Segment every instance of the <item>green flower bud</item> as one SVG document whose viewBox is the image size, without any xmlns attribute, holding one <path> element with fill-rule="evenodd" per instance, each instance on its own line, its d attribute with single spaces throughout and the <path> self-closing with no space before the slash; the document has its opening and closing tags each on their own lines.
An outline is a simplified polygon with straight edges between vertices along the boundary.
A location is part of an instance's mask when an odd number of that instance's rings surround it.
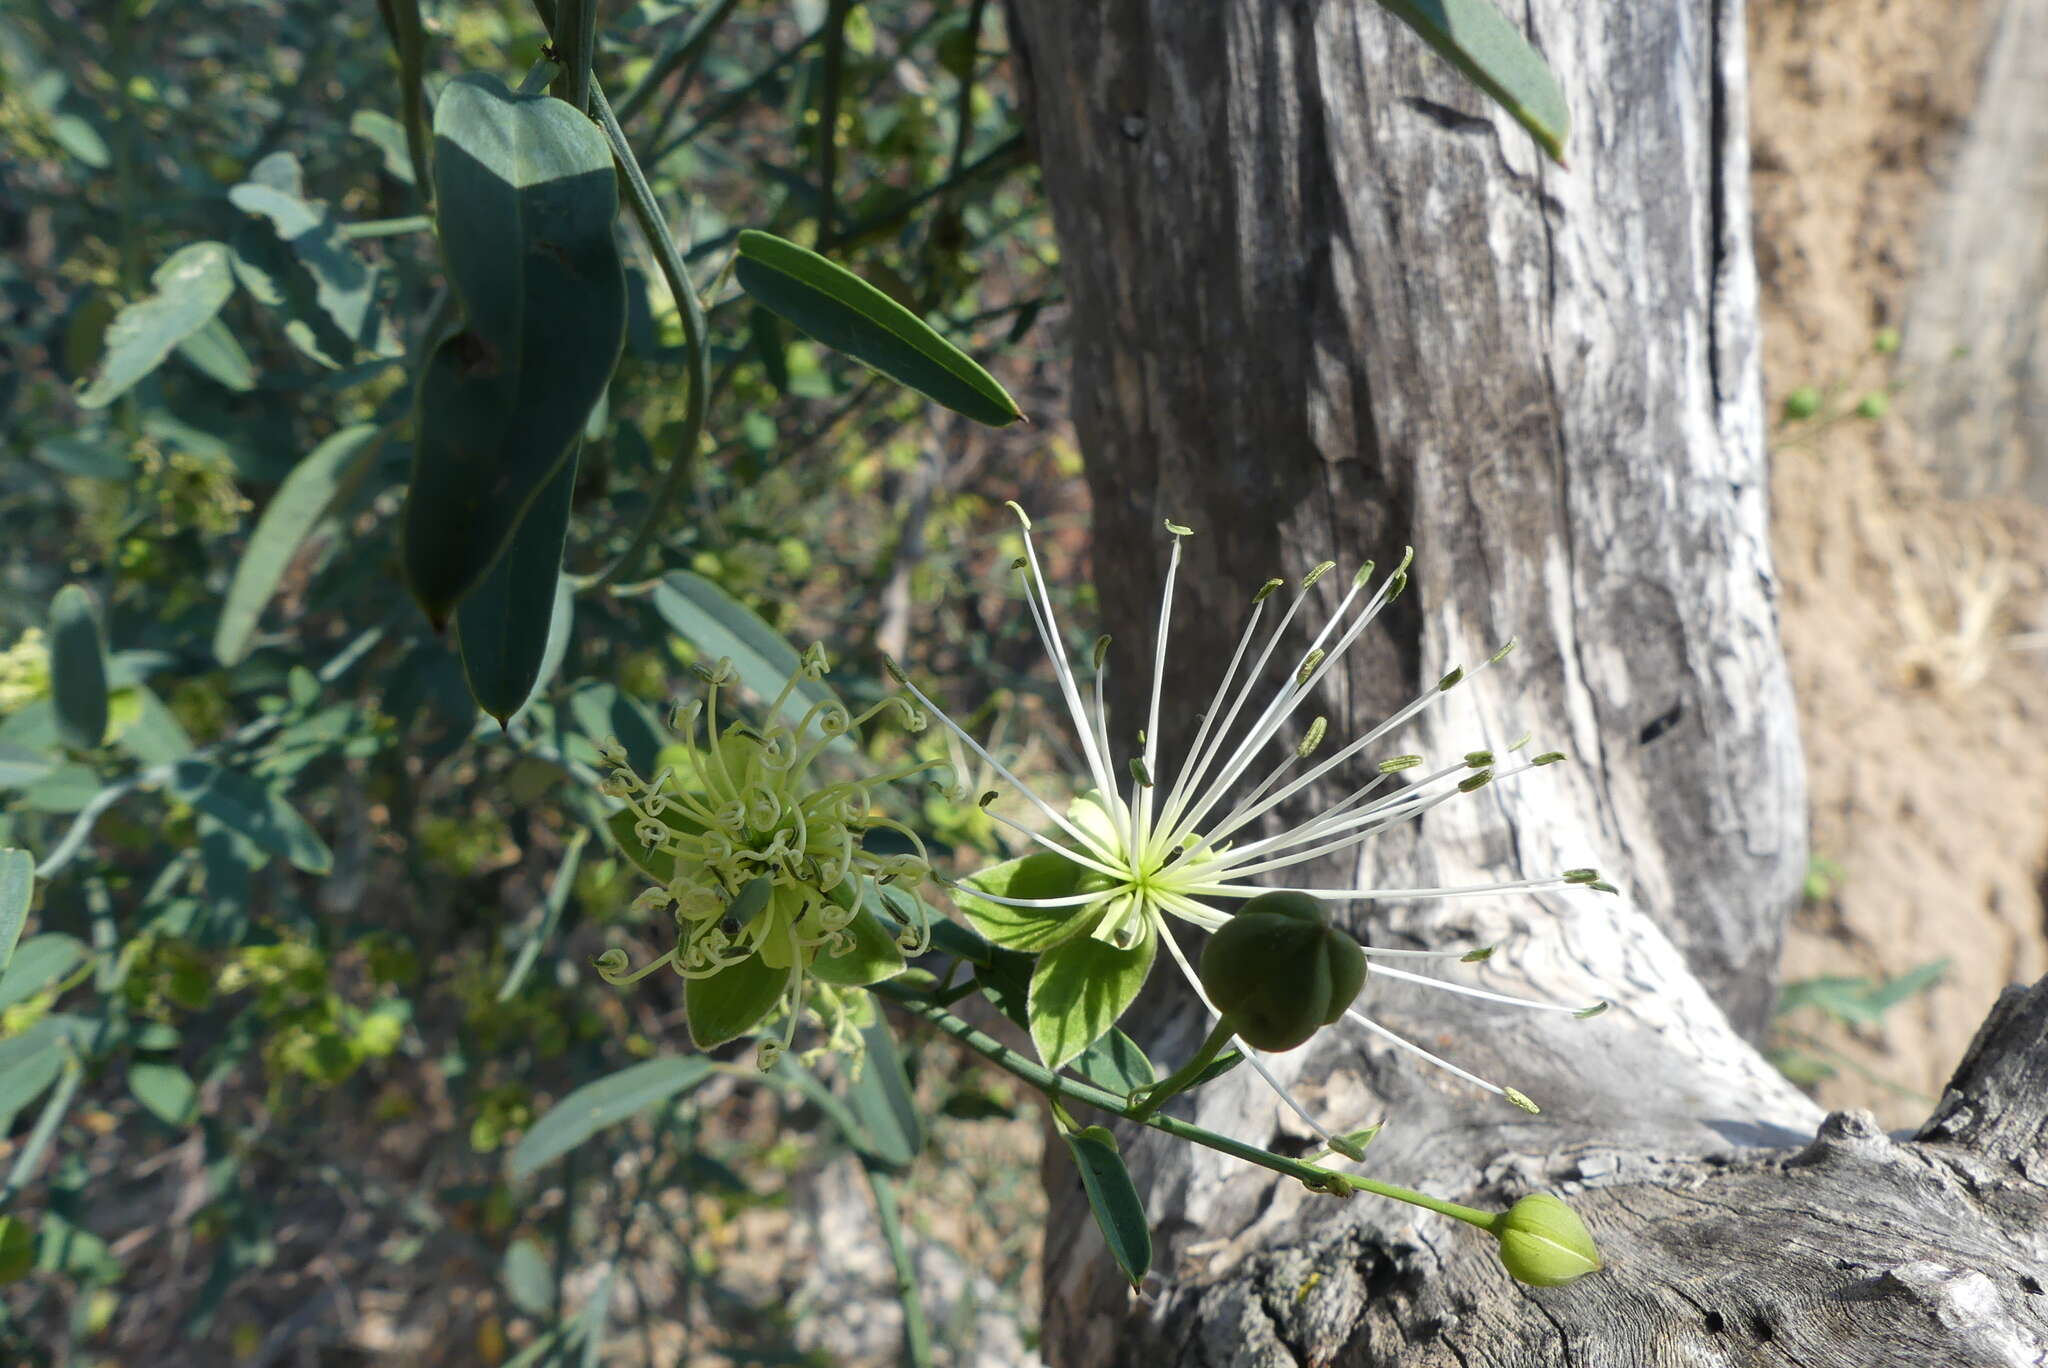
<svg viewBox="0 0 2048 1368">
<path fill-rule="evenodd" d="M 1561 1199 L 1542 1193 L 1526 1196 L 1495 1218 L 1492 1232 L 1499 1241 L 1502 1261 L 1510 1274 L 1522 1283 L 1534 1286 L 1562 1286 L 1603 1267 L 1592 1238 L 1578 1216 Z"/>
<path fill-rule="evenodd" d="M 1884 391 L 1874 391 L 1865 395 L 1859 402 L 1855 410 L 1859 417 L 1872 421 L 1884 419 L 1889 410 L 1889 397 Z"/>
<path fill-rule="evenodd" d="M 1300 892 L 1272 892 L 1252 899 L 1208 940 L 1199 965 L 1200 978 L 1215 1007 L 1227 1017 L 1236 1034 L 1252 1046 L 1269 1051 L 1285 1051 L 1303 1044 L 1319 1029 L 1338 1020 L 1362 988 L 1368 971 L 1364 953 L 1350 936 L 1328 923 L 1321 900 Z"/>
</svg>

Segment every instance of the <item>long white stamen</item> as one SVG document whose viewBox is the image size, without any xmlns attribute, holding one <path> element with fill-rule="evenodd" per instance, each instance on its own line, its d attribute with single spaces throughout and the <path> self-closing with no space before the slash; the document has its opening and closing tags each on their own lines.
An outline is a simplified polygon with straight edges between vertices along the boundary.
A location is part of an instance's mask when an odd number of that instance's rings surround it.
<svg viewBox="0 0 2048 1368">
<path fill-rule="evenodd" d="M 1081 704 L 1077 687 L 1067 660 L 1063 636 L 1059 634 L 1056 616 L 1035 551 L 1029 520 L 1012 504 L 1023 525 L 1023 540 L 1030 573 L 1026 578 L 1027 598 L 1044 647 L 1051 662 L 1080 737 L 1096 784 L 1104 792 L 1110 791 L 1112 784 L 1106 750 L 1098 751 Z"/>
<path fill-rule="evenodd" d="M 1101 902 L 1105 896 L 1100 892 L 1039 899 L 1022 899 L 994 894 L 978 888 L 970 883 L 963 882 L 955 886 L 972 898 L 1008 907 L 1027 909 L 1044 909 L 1080 906 Z"/>
<path fill-rule="evenodd" d="M 1069 861 L 1110 877 L 1120 879 L 1126 877 L 1126 872 L 1118 867 L 1103 863 L 1089 856 L 1078 853 L 1011 819 L 990 809 L 982 809 L 991 819 Z"/>
<path fill-rule="evenodd" d="M 1537 1010 L 1577 1015 L 1586 1008 L 1524 998 L 1466 986 L 1430 976 L 1415 974 L 1392 968 L 1383 968 L 1375 971 L 1381 975 L 1460 995 L 1502 1004 Z"/>
<path fill-rule="evenodd" d="M 1162 805 L 1158 834 L 1163 835 L 1174 825 L 1185 805 L 1195 760 L 1202 752 L 1217 718 L 1227 690 L 1254 636 L 1257 625 L 1263 613 L 1265 595 L 1254 599 L 1251 616 L 1241 634 L 1232 657 L 1207 707 L 1202 713 L 1196 735 Z"/>
<path fill-rule="evenodd" d="M 1450 1062 L 1390 1030 L 1354 1009 L 1347 1009 L 1345 1016 L 1394 1045 L 1418 1056 L 1442 1069 L 1495 1095 L 1504 1097 L 1508 1095 L 1506 1089 Z"/>
<path fill-rule="evenodd" d="M 1114 860 L 1115 852 L 1104 848 L 1100 841 L 1056 811 L 952 720 L 904 674 L 898 680 L 909 691 L 1001 777 L 1078 843 L 1104 860 Z"/>
</svg>

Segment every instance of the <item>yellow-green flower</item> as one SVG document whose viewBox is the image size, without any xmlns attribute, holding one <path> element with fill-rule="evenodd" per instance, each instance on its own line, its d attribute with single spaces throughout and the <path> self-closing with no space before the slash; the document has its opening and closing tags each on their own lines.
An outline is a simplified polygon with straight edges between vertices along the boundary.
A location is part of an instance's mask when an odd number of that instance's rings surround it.
<svg viewBox="0 0 2048 1368">
<path fill-rule="evenodd" d="M 699 670 L 705 692 L 671 714 L 682 759 L 645 779 L 633 771 L 616 740 L 599 748 L 611 770 L 600 790 L 625 804 L 611 821 L 623 848 L 659 883 L 635 900 L 639 912 L 672 911 L 678 943 L 655 962 L 629 974 L 623 950 L 607 951 L 597 962 L 607 981 L 623 985 L 667 964 L 685 979 L 686 1014 L 694 1041 L 707 1048 L 746 1034 L 778 1011 L 786 1018 L 780 1037 L 761 1046 L 760 1065 L 769 1068 L 791 1040 L 798 1015 L 808 1007 L 837 1027 L 848 1009 L 837 992 L 890 977 L 929 942 L 920 901 L 890 894 L 890 885 L 914 886 L 930 876 L 930 865 L 916 832 L 878 811 L 873 786 L 914 775 L 933 762 L 921 762 L 866 779 L 826 779 L 836 742 L 856 740 L 859 727 L 885 708 L 898 708 L 913 731 L 924 726 L 920 711 L 893 697 L 855 717 L 841 702 L 803 689 L 827 673 L 823 648 L 812 646 L 766 711 L 766 724 L 720 719 L 720 693 L 737 677 L 729 659 Z M 901 835 L 913 852 L 867 850 L 866 837 L 883 828 Z M 794 724 L 784 715 L 802 708 Z"/>
<path fill-rule="evenodd" d="M 1612 892 L 1591 869 L 1465 888 L 1306 888 L 1284 882 L 1290 869 L 1361 845 L 1465 793 L 1565 758 L 1554 752 L 1523 758 L 1524 741 L 1502 753 L 1473 752 L 1433 767 L 1417 754 L 1369 758 L 1394 733 L 1469 676 L 1457 668 L 1387 719 L 1319 759 L 1327 720 L 1296 718 L 1318 684 L 1406 587 L 1408 559 L 1375 584 L 1372 564 L 1361 569 L 1301 654 L 1280 651 L 1284 638 L 1312 603 L 1308 591 L 1335 567 L 1326 561 L 1306 576 L 1271 625 L 1282 580 L 1269 580 L 1252 598 L 1247 624 L 1183 757 L 1163 755 L 1160 721 L 1166 687 L 1173 590 L 1188 528 L 1166 523 L 1173 542 L 1153 652 L 1149 714 L 1125 776 L 1114 769 L 1104 691 L 1108 638 L 1096 641 L 1089 680 L 1070 661 L 1031 539 L 1030 520 L 1019 510 L 1026 554 L 1015 563 L 1085 764 L 1080 797 L 1061 811 L 1016 778 L 897 670 L 896 677 L 1044 820 L 1031 826 L 989 811 L 1039 850 L 976 875 L 956 891 L 958 903 L 984 934 L 1006 947 L 1038 955 L 1029 996 L 1032 1034 L 1046 1063 L 1058 1068 L 1099 1038 L 1133 1001 L 1162 943 L 1199 995 L 1203 987 L 1168 924 L 1173 919 L 1210 933 L 1230 922 L 1234 903 L 1278 890 L 1342 900 L 1447 898 L 1583 886 Z M 1572 1006 L 1525 1001 L 1393 967 L 1387 961 L 1484 958 L 1485 951 L 1365 948 L 1375 975 L 1538 1010 L 1577 1011 Z M 1346 764 L 1367 766 L 1365 783 L 1294 825 L 1258 834 L 1259 821 Z M 1345 1019 L 1531 1111 L 1524 1095 L 1478 1077 L 1404 1040 L 1353 1006 Z M 1497 663 L 1513 649 L 1511 641 L 1470 673 Z"/>
</svg>

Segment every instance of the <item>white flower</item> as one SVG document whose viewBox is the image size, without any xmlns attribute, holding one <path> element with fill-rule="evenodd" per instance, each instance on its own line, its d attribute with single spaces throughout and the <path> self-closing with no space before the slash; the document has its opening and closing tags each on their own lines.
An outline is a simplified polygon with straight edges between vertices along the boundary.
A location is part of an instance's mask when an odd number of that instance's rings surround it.
<svg viewBox="0 0 2048 1368">
<path fill-rule="evenodd" d="M 1556 752 L 1520 757 L 1527 738 L 1502 755 L 1478 751 L 1434 768 L 1412 753 L 1369 758 L 1396 731 L 1469 676 L 1457 668 L 1380 724 L 1316 760 L 1329 728 L 1321 716 L 1301 727 L 1295 716 L 1317 685 L 1406 586 L 1408 557 L 1373 587 L 1373 565 L 1362 568 L 1300 656 L 1279 655 L 1283 639 L 1310 602 L 1309 589 L 1335 567 L 1328 561 L 1312 570 L 1264 632 L 1282 581 L 1270 579 L 1253 597 L 1249 619 L 1184 756 L 1162 756 L 1160 718 L 1166 682 L 1173 591 L 1187 528 L 1167 522 L 1173 543 L 1155 642 L 1148 717 L 1126 775 L 1113 770 L 1104 692 L 1108 638 L 1098 639 L 1087 684 L 1068 660 L 1024 513 L 1013 504 L 1023 525 L 1025 554 L 1018 562 L 1029 607 L 1072 721 L 1087 770 L 1084 794 L 1062 813 L 969 737 L 892 664 L 892 674 L 1046 820 L 1042 829 L 990 812 L 1041 850 L 1031 893 L 1046 894 L 1048 854 L 1072 867 L 1066 890 L 1047 896 L 1013 896 L 1019 879 L 986 870 L 963 889 L 962 903 L 986 933 L 1022 949 L 1047 950 L 1083 936 L 1111 947 L 1145 951 L 1161 940 L 1199 994 L 1202 986 L 1166 924 L 1170 917 L 1211 932 L 1231 918 L 1225 905 L 1283 888 L 1331 899 L 1426 899 L 1585 887 L 1612 891 L 1591 869 L 1492 884 L 1436 888 L 1313 888 L 1284 882 L 1289 869 L 1352 849 L 1462 794 L 1565 758 Z M 1572 1013 L 1572 1007 L 1513 998 L 1394 968 L 1395 959 L 1483 959 L 1488 950 L 1423 951 L 1367 947 L 1375 971 L 1387 977 L 1513 1005 Z M 1369 779 L 1295 825 L 1258 836 L 1255 824 L 1342 766 L 1364 764 Z M 1519 1093 L 1480 1078 L 1405 1040 L 1354 1008 L 1346 1016 L 1357 1025 L 1531 1111 L 1535 1107 Z M 1509 654 L 1511 641 L 1474 670 L 1485 669 Z"/>
</svg>

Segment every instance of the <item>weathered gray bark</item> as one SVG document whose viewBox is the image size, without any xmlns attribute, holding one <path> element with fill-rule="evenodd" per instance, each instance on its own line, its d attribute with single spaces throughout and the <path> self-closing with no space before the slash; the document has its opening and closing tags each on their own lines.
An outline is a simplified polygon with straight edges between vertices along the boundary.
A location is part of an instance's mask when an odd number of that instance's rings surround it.
<svg viewBox="0 0 2048 1368">
<path fill-rule="evenodd" d="M 1930 217 L 1925 250 L 1907 306 L 1904 349 L 1905 409 L 1939 461 L 1945 489 L 1966 498 L 2017 491 L 2048 503 L 2048 0 L 1998 0 L 1988 32 L 1976 107 L 1947 172 L 1943 195 Z"/>
<path fill-rule="evenodd" d="M 1356 652 L 1325 700 L 1339 737 L 1515 632 L 1519 653 L 1467 684 L 1402 743 L 1431 755 L 1501 747 L 1528 727 L 1581 760 L 1434 810 L 1419 833 L 1326 874 L 1330 883 L 1459 883 L 1598 863 L 1627 894 L 1355 907 L 1354 920 L 1382 943 L 1499 943 L 1501 954 L 1465 975 L 1483 986 L 1618 1006 L 1594 1023 L 1503 1014 L 1463 1000 L 1367 986 L 1375 1016 L 1547 1105 L 1531 1119 L 1386 1049 L 1331 1035 L 1273 1062 L 1337 1122 L 1387 1121 L 1371 1170 L 1448 1196 L 1495 1205 L 1535 1186 L 1574 1190 L 1613 1267 L 1571 1290 L 1530 1293 L 1507 1282 L 1480 1236 L 1401 1207 L 1315 1196 L 1203 1151 L 1124 1136 L 1157 1229 L 1160 1296 L 1133 1308 L 1109 1271 L 1073 1178 L 1052 1157 L 1045 1350 L 1053 1364 L 2022 1362 L 1981 1347 L 2039 1331 L 2038 1266 L 2040 1183 L 1967 1140 L 1899 1148 L 1845 1117 L 1793 1161 L 1820 1115 L 1744 1042 L 1768 1016 L 1780 927 L 1805 867 L 1803 793 L 1793 717 L 1773 619 L 1748 227 L 1740 0 L 1601 5 L 1535 0 L 1512 11 L 1558 69 L 1577 119 L 1570 173 L 1555 169 L 1407 32 L 1363 0 L 1014 0 L 1013 14 L 1072 301 L 1076 411 L 1095 499 L 1097 579 L 1118 642 L 1147 642 L 1169 517 L 1192 525 L 1173 673 L 1198 707 L 1259 583 L 1332 556 L 1346 566 L 1416 546 L 1417 574 L 1378 652 Z M 1283 1138 L 1291 1124 L 1241 1069 L 1188 1104 L 1200 1122 L 1258 1139 Z M 1201 1030 L 1186 992 L 1160 991 L 1132 1019 L 1141 1038 L 1173 1058 Z M 1143 656 L 1122 658 L 1123 718 Z M 2048 1068 L 2038 1030 L 2020 1056 L 2026 1069 Z"/>
</svg>

